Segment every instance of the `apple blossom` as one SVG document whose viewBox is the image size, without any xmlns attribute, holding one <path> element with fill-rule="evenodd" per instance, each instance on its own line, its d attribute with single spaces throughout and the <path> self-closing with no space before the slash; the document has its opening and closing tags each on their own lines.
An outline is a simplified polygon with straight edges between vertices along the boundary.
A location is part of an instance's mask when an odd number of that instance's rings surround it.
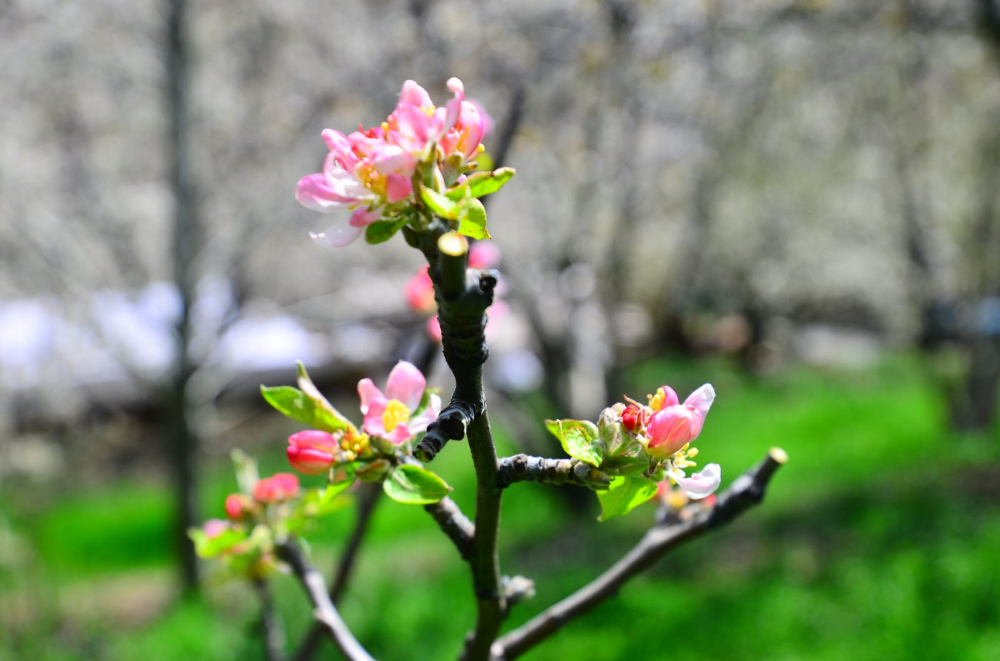
<svg viewBox="0 0 1000 661">
<path fill-rule="evenodd" d="M 418 411 L 426 389 L 426 380 L 418 368 L 406 361 L 401 361 L 390 371 L 384 395 L 368 377 L 361 380 L 357 386 L 361 400 L 361 411 L 364 415 L 364 431 L 369 435 L 383 438 L 397 445 L 404 443 L 419 433 L 426 431 L 428 424 L 436 419 L 441 409 L 441 398 L 435 394 L 430 394 L 428 403 L 422 411 Z"/>
<path fill-rule="evenodd" d="M 453 96 L 444 107 L 435 107 L 426 91 L 411 79 L 403 84 L 397 107 L 382 125 L 366 130 L 362 128 L 347 135 L 332 129 L 323 130 L 322 136 L 329 149 L 322 172 L 305 176 L 297 183 L 296 200 L 307 208 L 324 213 L 347 210 L 353 212 L 321 233 L 311 235 L 316 242 L 328 247 L 341 247 L 356 240 L 367 226 L 381 219 L 405 219 L 404 209 L 416 202 L 414 186 L 415 174 L 427 172 L 440 184 L 451 185 L 472 166 L 467 164 L 473 156 L 482 150 L 481 140 L 484 134 L 484 118 L 475 105 L 465 99 L 463 82 L 453 77 L 446 83 Z"/>
<path fill-rule="evenodd" d="M 665 459 L 671 456 L 699 435 L 710 407 L 715 397 L 715 392 L 711 384 L 705 384 L 691 394 L 683 404 L 676 403 L 677 397 L 673 390 L 664 385 L 651 400 L 653 410 L 658 403 L 661 407 L 652 416 L 648 423 L 646 431 L 648 437 L 647 450 L 653 458 Z M 663 397 L 656 401 L 662 392 Z"/>
</svg>

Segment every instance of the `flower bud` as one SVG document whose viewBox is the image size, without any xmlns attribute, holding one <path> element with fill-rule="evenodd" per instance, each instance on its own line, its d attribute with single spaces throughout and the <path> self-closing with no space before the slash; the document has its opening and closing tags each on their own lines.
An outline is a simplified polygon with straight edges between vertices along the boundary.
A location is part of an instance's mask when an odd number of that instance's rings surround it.
<svg viewBox="0 0 1000 661">
<path fill-rule="evenodd" d="M 634 404 L 629 404 L 622 413 L 622 423 L 626 430 L 633 432 L 638 428 L 641 421 L 641 413 L 638 407 Z"/>
<path fill-rule="evenodd" d="M 253 506 L 248 497 L 241 494 L 234 493 L 227 496 L 225 503 L 225 509 L 228 517 L 234 521 L 238 521 L 242 519 L 251 511 Z"/>
<path fill-rule="evenodd" d="M 288 440 L 287 456 L 292 467 L 301 473 L 308 475 L 315 475 L 324 473 L 335 463 L 338 453 L 338 439 L 328 432 L 316 430 L 306 430 L 290 436 Z"/>
<path fill-rule="evenodd" d="M 253 489 L 253 497 L 258 501 L 265 504 L 275 503 L 291 499 L 298 493 L 299 483 L 298 478 L 292 473 L 280 473 L 270 477 L 260 480 Z"/>
<path fill-rule="evenodd" d="M 652 457 L 659 459 L 664 459 L 668 458 L 697 437 L 701 430 L 703 423 L 701 416 L 694 410 L 684 405 L 675 405 L 660 410 L 652 416 L 646 430 L 648 438 L 647 450 Z"/>
</svg>

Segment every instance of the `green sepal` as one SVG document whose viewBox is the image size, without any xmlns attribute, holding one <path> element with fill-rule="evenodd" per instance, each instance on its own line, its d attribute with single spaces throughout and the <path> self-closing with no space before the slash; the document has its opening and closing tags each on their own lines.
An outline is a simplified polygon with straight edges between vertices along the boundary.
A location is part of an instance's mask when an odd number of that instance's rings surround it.
<svg viewBox="0 0 1000 661">
<path fill-rule="evenodd" d="M 474 198 L 464 199 L 460 204 L 459 224 L 458 231 L 459 233 L 474 239 L 490 239 L 492 238 L 486 228 L 487 220 L 486 210 L 482 202 Z"/>
<path fill-rule="evenodd" d="M 393 236 L 409 222 L 408 216 L 403 218 L 392 220 L 379 220 L 367 226 L 365 230 L 365 239 L 367 243 L 373 245 L 382 243 L 387 241 Z"/>
<path fill-rule="evenodd" d="M 383 480 L 391 465 L 387 459 L 381 458 L 360 464 L 356 471 L 357 477 L 363 481 L 368 482 L 377 482 Z"/>
<path fill-rule="evenodd" d="M 395 501 L 405 504 L 430 504 L 440 501 L 453 489 L 434 473 L 420 466 L 405 464 L 397 467 L 391 472 L 383 484 L 383 488 L 386 494 Z"/>
<path fill-rule="evenodd" d="M 446 195 L 450 200 L 457 201 L 464 199 L 467 195 L 475 199 L 498 191 L 514 176 L 515 172 L 514 168 L 505 167 L 489 172 L 477 172 L 468 176 L 462 184 L 448 191 Z"/>
<path fill-rule="evenodd" d="M 568 455 L 595 467 L 600 467 L 604 459 L 604 449 L 599 440 L 599 434 L 597 426 L 588 421 L 568 420 L 545 420 L 546 428 L 559 439 L 564 450 Z"/>
<path fill-rule="evenodd" d="M 641 476 L 629 475 L 614 477 L 608 490 L 596 492 L 602 508 L 602 513 L 598 521 L 604 521 L 613 516 L 626 514 L 639 505 L 648 501 L 657 492 L 657 483 Z"/>
<path fill-rule="evenodd" d="M 424 186 L 420 188 L 422 200 L 433 213 L 438 216 L 450 220 L 457 220 L 459 216 L 460 208 L 458 204 L 444 195 Z"/>
</svg>

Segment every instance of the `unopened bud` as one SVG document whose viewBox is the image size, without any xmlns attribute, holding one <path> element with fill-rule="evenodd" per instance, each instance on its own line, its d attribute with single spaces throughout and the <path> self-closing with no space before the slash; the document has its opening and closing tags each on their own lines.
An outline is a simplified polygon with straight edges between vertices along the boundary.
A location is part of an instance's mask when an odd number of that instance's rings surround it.
<svg viewBox="0 0 1000 661">
<path fill-rule="evenodd" d="M 633 433 L 639 426 L 642 416 L 638 407 L 633 404 L 629 404 L 622 413 L 622 423 L 626 430 Z"/>
</svg>

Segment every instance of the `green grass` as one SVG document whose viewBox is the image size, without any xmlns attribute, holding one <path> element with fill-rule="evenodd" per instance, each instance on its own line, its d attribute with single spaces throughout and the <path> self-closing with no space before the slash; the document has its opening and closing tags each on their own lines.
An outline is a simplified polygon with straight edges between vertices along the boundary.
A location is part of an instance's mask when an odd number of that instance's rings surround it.
<svg viewBox="0 0 1000 661">
<path fill-rule="evenodd" d="M 792 460 L 777 476 L 765 504 L 725 530 L 680 549 L 610 600 L 525 657 L 529 660 L 584 658 L 595 661 L 623 659 L 794 660 L 996 659 L 1000 638 L 1000 437 L 960 437 L 946 430 L 943 405 L 912 358 L 903 355 L 865 372 L 795 369 L 763 380 L 746 376 L 722 362 L 652 361 L 629 375 L 638 398 L 667 381 L 682 395 L 710 380 L 719 394 L 699 443 L 703 460 L 721 462 L 727 481 L 761 458 L 769 446 L 782 445 Z M 131 482 L 82 493 L 66 492 L 41 509 L 28 507 L 22 494 L 0 494 L 16 531 L 33 551 L 35 560 L 18 572 L 0 570 L 0 616 L 14 624 L 0 641 L 0 659 L 231 661 L 262 658 L 253 596 L 244 586 L 210 584 L 206 600 L 174 604 L 169 590 L 169 494 L 164 485 Z M 423 511 L 383 502 L 377 510 L 352 586 L 342 605 L 344 616 L 378 659 L 453 659 L 475 613 L 466 569 Z M 504 496 L 502 557 L 505 571 L 535 578 L 538 597 L 513 611 L 510 626 L 520 623 L 596 575 L 636 540 L 652 516 L 649 508 L 604 524 L 563 513 L 563 504 L 547 486 L 517 485 Z M 454 443 L 435 464 L 468 514 L 472 512 L 472 479 L 465 446 Z M 310 611 L 293 580 L 280 576 L 273 584 L 293 641 L 309 623 Z M 316 564 L 328 568 L 352 524 L 349 509 L 311 536 Z M 227 466 L 208 466 L 202 496 L 208 515 L 220 515 L 222 497 L 236 486 Z M 279 443 L 259 453 L 267 471 L 284 470 Z M 145 596 L 158 590 L 161 596 L 150 617 L 134 616 Z M 511 451 L 500 420 L 495 421 L 504 454 Z M 74 603 L 91 595 L 93 608 Z"/>
</svg>

